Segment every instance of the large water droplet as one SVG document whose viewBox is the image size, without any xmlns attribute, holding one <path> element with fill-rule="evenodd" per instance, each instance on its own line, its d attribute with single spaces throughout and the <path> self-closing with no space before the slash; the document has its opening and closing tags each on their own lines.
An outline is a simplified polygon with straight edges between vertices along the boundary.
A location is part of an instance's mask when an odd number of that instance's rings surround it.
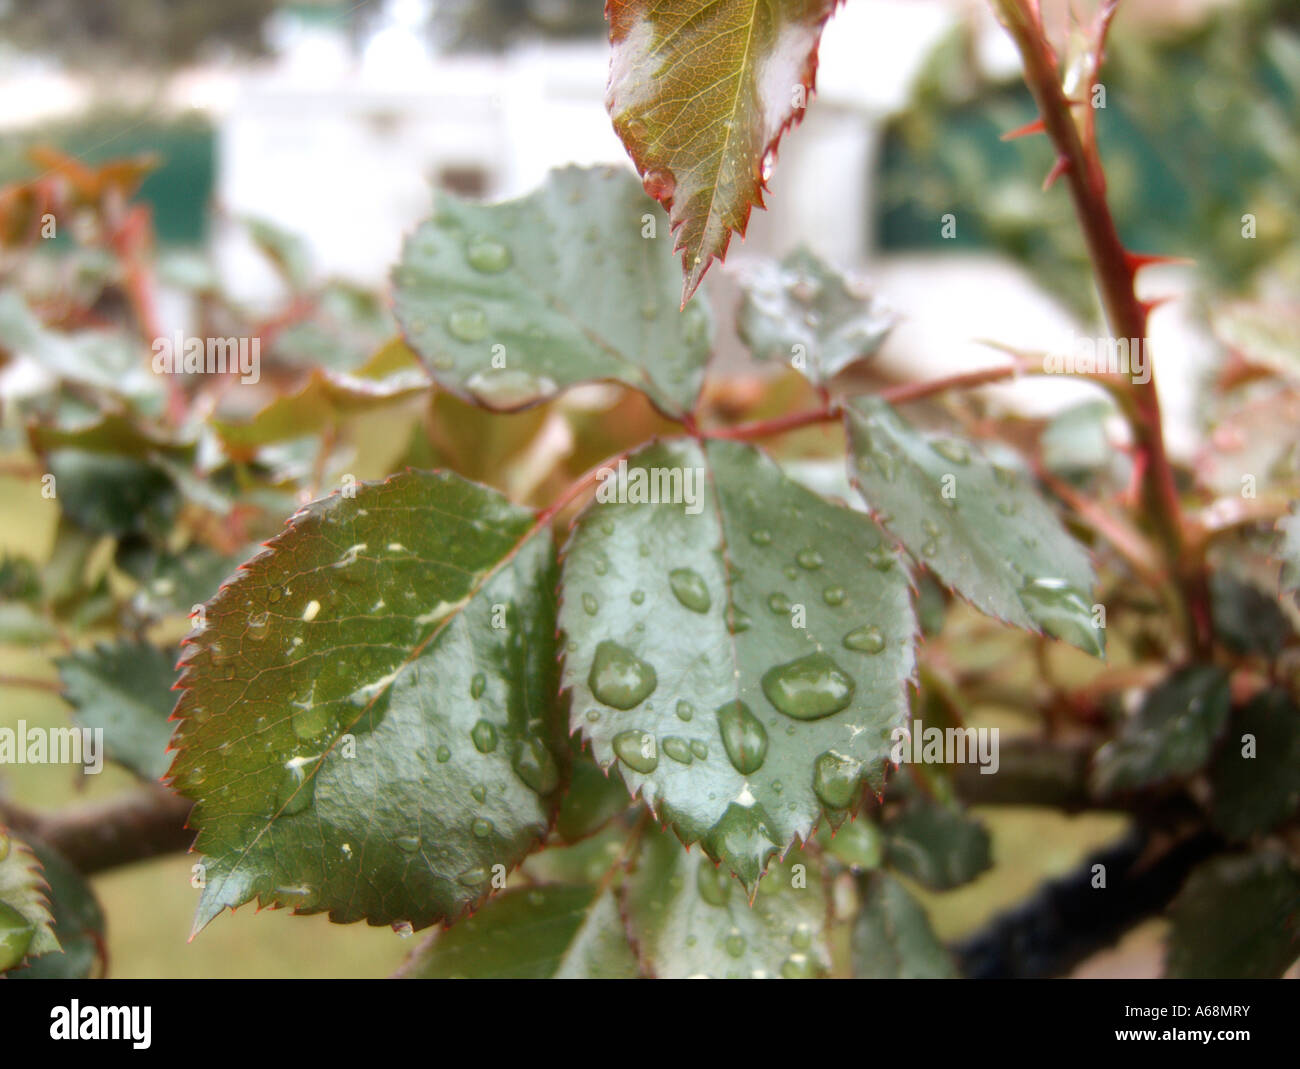
<svg viewBox="0 0 1300 1069">
<path fill-rule="evenodd" d="M 824 561 L 822 555 L 814 548 L 809 547 L 802 549 L 797 553 L 796 560 L 799 565 L 806 570 L 813 570 L 820 569 L 823 565 Z"/>
<path fill-rule="evenodd" d="M 847 707 L 852 699 L 856 683 L 824 651 L 818 651 L 771 669 L 762 677 L 761 686 L 769 701 L 781 712 L 797 720 L 816 720 L 836 713 Z"/>
<path fill-rule="evenodd" d="M 648 774 L 654 771 L 658 764 L 658 756 L 655 737 L 651 734 L 637 729 L 632 729 L 617 734 L 612 741 L 613 749 L 620 760 L 630 768 L 643 774 Z"/>
<path fill-rule="evenodd" d="M 693 754 L 688 742 L 683 738 L 676 736 L 668 736 L 663 739 L 662 748 L 664 753 L 670 758 L 680 763 L 689 765 L 693 762 Z"/>
<path fill-rule="evenodd" d="M 475 305 L 463 304 L 453 310 L 448 316 L 447 329 L 455 337 L 464 342 L 473 342 L 481 340 L 486 336 L 488 328 L 487 316 L 483 309 Z"/>
<path fill-rule="evenodd" d="M 736 700 L 719 705 L 716 713 L 723 745 L 733 766 L 743 775 L 751 774 L 762 766 L 768 747 L 768 736 L 762 724 L 742 701 Z"/>
<path fill-rule="evenodd" d="M 625 710 L 632 709 L 652 693 L 657 685 L 657 677 L 654 668 L 617 643 L 605 639 L 597 646 L 588 679 L 588 684 L 594 696 L 603 703 L 617 709 Z"/>
<path fill-rule="evenodd" d="M 671 589 L 678 601 L 686 608 L 697 613 L 706 613 L 711 605 L 711 598 L 706 583 L 698 573 L 688 567 L 672 570 L 669 575 Z"/>
<path fill-rule="evenodd" d="M 471 682 L 470 694 L 472 698 L 476 700 L 481 698 L 486 688 L 486 677 L 484 673 L 480 672 L 473 675 Z"/>
<path fill-rule="evenodd" d="M 734 958 L 738 958 L 742 956 L 747 945 L 745 937 L 736 929 L 732 929 L 726 937 L 724 941 L 724 945 L 727 953 Z"/>
<path fill-rule="evenodd" d="M 491 238 L 480 237 L 471 241 L 467 249 L 466 257 L 469 263 L 476 271 L 486 274 L 495 274 L 506 270 L 512 262 L 511 252 L 505 245 Z"/>
<path fill-rule="evenodd" d="M 597 614 L 599 607 L 598 601 L 595 596 L 589 593 L 584 593 L 581 598 L 584 610 L 588 615 L 593 616 Z"/>
<path fill-rule="evenodd" d="M 722 907 L 727 904 L 731 889 L 730 879 L 728 875 L 716 868 L 705 859 L 701 859 L 696 868 L 696 884 L 699 895 L 708 905 Z"/>
<path fill-rule="evenodd" d="M 831 751 L 821 753 L 814 763 L 813 786 L 814 793 L 825 806 L 832 809 L 841 809 L 849 807 L 860 778 L 861 764 L 854 759 Z"/>
<path fill-rule="evenodd" d="M 692 719 L 694 712 L 694 708 L 689 701 L 682 699 L 676 703 L 676 714 L 678 718 L 685 722 Z"/>
<path fill-rule="evenodd" d="M 659 169 L 650 169 L 643 176 L 643 188 L 648 195 L 662 203 L 673 196 L 676 186 L 676 180 L 670 171 Z"/>
<path fill-rule="evenodd" d="M 798 953 L 791 955 L 781 966 L 781 976 L 786 979 L 811 979 L 817 975 L 814 964 L 806 954 Z"/>
<path fill-rule="evenodd" d="M 309 775 L 311 761 L 300 758 L 294 758 L 286 763 L 277 789 L 276 802 L 277 811 L 282 815 L 292 815 L 303 811 L 311 804 L 314 795 L 315 775 Z"/>
<path fill-rule="evenodd" d="M 772 540 L 771 532 L 765 529 L 758 529 L 750 533 L 750 538 L 752 543 L 760 547 L 764 547 L 770 544 Z"/>
<path fill-rule="evenodd" d="M 823 589 L 823 598 L 826 604 L 833 607 L 837 607 L 843 603 L 846 595 L 844 588 L 837 586 L 831 586 Z"/>
<path fill-rule="evenodd" d="M 943 438 L 936 438 L 929 443 L 935 453 L 955 464 L 964 465 L 968 464 L 970 460 L 970 451 L 967 444 L 957 439 Z"/>
<path fill-rule="evenodd" d="M 403 852 L 412 854 L 418 852 L 421 846 L 421 838 L 417 835 L 402 835 L 396 837 L 394 840 L 395 845 Z"/>
<path fill-rule="evenodd" d="M 473 373 L 466 381 L 465 385 L 475 398 L 486 405 L 509 408 L 521 406 L 540 397 L 550 396 L 556 392 L 558 387 L 555 381 L 546 376 L 531 373 L 520 369 L 497 368 Z"/>
<path fill-rule="evenodd" d="M 843 639 L 843 644 L 847 649 L 873 654 L 882 652 L 886 646 L 886 640 L 883 633 L 877 625 L 865 625 L 846 634 Z"/>
<path fill-rule="evenodd" d="M 1020 599 L 1031 616 L 1048 634 L 1100 656 L 1104 650 L 1103 630 L 1093 625 L 1092 605 L 1078 588 L 1059 578 L 1036 578 L 1020 590 Z"/>
<path fill-rule="evenodd" d="M 768 605 L 772 612 L 779 614 L 785 614 L 789 612 L 791 608 L 791 601 L 784 593 L 776 592 L 771 595 L 768 599 Z"/>
<path fill-rule="evenodd" d="M 474 726 L 471 731 L 471 738 L 477 750 L 485 754 L 493 752 L 496 748 L 498 741 L 496 728 L 491 722 L 481 719 Z"/>
<path fill-rule="evenodd" d="M 513 763 L 514 770 L 522 781 L 539 794 L 546 794 L 554 790 L 558 782 L 558 771 L 553 757 L 544 745 L 537 739 L 527 739 L 522 743 Z"/>
<path fill-rule="evenodd" d="M 480 839 L 485 839 L 492 835 L 495 829 L 491 821 L 485 818 L 480 817 L 473 820 L 471 827 L 471 831 L 474 837 Z"/>
</svg>

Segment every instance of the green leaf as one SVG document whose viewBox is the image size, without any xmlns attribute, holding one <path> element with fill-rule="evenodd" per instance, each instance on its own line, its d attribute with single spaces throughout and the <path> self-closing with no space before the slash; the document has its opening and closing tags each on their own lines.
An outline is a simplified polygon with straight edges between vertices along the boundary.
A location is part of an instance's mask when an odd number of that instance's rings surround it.
<svg viewBox="0 0 1300 1069">
<path fill-rule="evenodd" d="M 488 901 L 480 911 L 451 929 L 437 933 L 406 965 L 400 975 L 417 978 L 510 978 L 533 979 L 556 978 L 634 978 L 638 971 L 636 958 L 625 936 L 614 892 L 583 886 L 550 885 L 508 890 Z"/>
<path fill-rule="evenodd" d="M 646 189 L 670 210 L 677 250 L 683 252 L 684 303 L 696 289 L 714 258 L 724 258 L 733 232 L 743 235 L 753 206 L 763 207 L 763 194 L 780 139 L 788 127 L 801 120 L 813 88 L 820 34 L 837 0 L 720 0 L 707 4 L 669 0 L 609 0 L 607 6 L 612 56 L 606 104 L 616 131 L 644 179 Z"/>
<path fill-rule="evenodd" d="M 1215 826 L 1228 837 L 1239 840 L 1270 829 L 1300 808 L 1300 707 L 1284 690 L 1274 689 L 1262 692 L 1232 714 L 1226 738 L 1210 769 L 1214 794 L 1211 813 Z"/>
<path fill-rule="evenodd" d="M 61 949 L 43 954 L 10 975 L 14 979 L 86 978 L 104 964 L 105 918 L 89 883 L 72 865 L 53 849 L 37 841 L 31 849 L 41 864 L 48 887 L 54 931 L 61 945 Z"/>
<path fill-rule="evenodd" d="M 851 952 L 854 975 L 859 978 L 878 979 L 951 978 L 956 975 L 952 962 L 935 936 L 923 908 L 901 883 L 882 872 L 874 872 L 859 881 L 864 901 L 851 935 Z"/>
<path fill-rule="evenodd" d="M 1300 501 L 1292 503 L 1290 513 L 1277 521 L 1277 530 L 1281 536 L 1278 553 L 1282 560 L 1280 593 L 1295 593 L 1300 590 Z"/>
<path fill-rule="evenodd" d="M 990 836 L 983 825 L 955 809 L 918 797 L 910 800 L 884 827 L 887 862 L 900 872 L 935 890 L 948 890 L 968 883 L 991 866 Z"/>
<path fill-rule="evenodd" d="M 545 835 L 556 805 L 562 727 L 556 707 L 554 549 L 546 525 L 492 491 L 447 473 L 408 473 L 306 506 L 206 607 L 207 627 L 186 640 L 172 782 L 197 803 L 191 820 L 208 867 L 195 930 L 222 910 L 255 899 L 341 920 L 425 925 L 458 917 L 484 898 L 494 877 L 516 865 Z"/>
<path fill-rule="evenodd" d="M 72 522 L 89 532 L 119 535 L 138 533 L 161 538 L 172 526 L 180 507 L 180 499 L 175 483 L 164 469 L 152 461 L 75 449 L 58 449 L 49 453 L 46 459 L 63 512 Z"/>
<path fill-rule="evenodd" d="M 1093 624 L 1092 591 L 1095 581 L 1087 553 L 1071 538 L 1024 474 L 991 462 L 966 441 L 926 437 L 904 422 L 886 402 L 873 398 L 859 398 L 846 409 L 853 481 L 877 518 L 917 559 L 982 612 L 1031 631 L 1041 630 L 1100 657 L 1104 650 L 1104 631 Z"/>
<path fill-rule="evenodd" d="M 28 959 L 59 951 L 61 947 L 54 930 L 45 881 L 40 863 L 28 845 L 10 834 L 6 828 L 0 825 L 0 974 Z"/>
<path fill-rule="evenodd" d="M 572 693 L 571 730 L 581 729 L 604 768 L 618 759 L 623 780 L 689 843 L 700 842 L 711 858 L 723 860 L 752 890 L 772 854 L 809 835 L 823 811 L 837 824 L 860 802 L 864 781 L 879 792 L 894 730 L 907 716 L 905 684 L 912 674 L 915 624 L 905 572 L 868 516 L 829 503 L 792 481 L 758 450 L 737 443 L 678 439 L 650 445 L 603 478 L 595 500 L 579 518 L 565 552 L 560 625 L 567 638 L 563 683 Z M 674 478 L 682 504 L 668 503 Z"/>
<path fill-rule="evenodd" d="M 1124 721 L 1116 738 L 1097 751 L 1091 777 L 1092 791 L 1103 797 L 1195 773 L 1208 761 L 1215 739 L 1221 734 L 1230 710 L 1229 680 L 1222 670 L 1213 665 L 1196 665 L 1178 671 L 1147 693 L 1138 712 Z"/>
<path fill-rule="evenodd" d="M 644 968 L 654 977 L 677 979 L 720 973 L 727 978 L 805 978 L 823 975 L 830 969 L 830 953 L 825 933 L 829 905 L 819 866 L 810 855 L 793 852 L 781 864 L 774 864 L 751 906 L 738 883 L 698 852 L 689 852 L 668 832 L 647 832 L 634 870 L 628 877 L 626 893 L 627 923 Z"/>
<path fill-rule="evenodd" d="M 861 818 L 844 823 L 836 830 L 822 828 L 818 834 L 818 839 L 825 854 L 840 862 L 854 872 L 864 871 L 878 868 L 884 860 L 884 839 L 879 827 L 871 820 Z"/>
<path fill-rule="evenodd" d="M 31 359 L 60 380 L 104 391 L 115 397 L 130 398 L 154 410 L 161 407 L 163 392 L 159 377 L 151 372 L 138 340 L 126 332 L 111 330 L 88 330 L 70 333 L 61 333 L 47 328 L 28 307 L 16 290 L 6 289 L 0 293 L 0 349 Z"/>
<path fill-rule="evenodd" d="M 1259 653 L 1271 660 L 1276 658 L 1292 634 L 1292 627 L 1274 595 L 1268 594 L 1225 570 L 1217 570 L 1209 577 L 1209 586 L 1214 633 L 1227 648 L 1238 653 Z"/>
<path fill-rule="evenodd" d="M 806 248 L 799 248 L 777 264 L 766 260 L 752 269 L 744 278 L 744 292 L 737 319 L 737 331 L 756 357 L 793 366 L 814 383 L 825 383 L 850 365 L 873 354 L 893 324 L 893 317 L 867 295 L 852 291 L 845 278 Z"/>
<path fill-rule="evenodd" d="M 571 779 L 562 799 L 556 821 L 556 830 L 563 842 L 572 843 L 582 840 L 603 828 L 609 821 L 629 807 L 628 792 L 616 770 L 602 770 L 587 752 L 574 744 L 571 748 Z"/>
<path fill-rule="evenodd" d="M 1166 972 L 1172 978 L 1278 978 L 1300 954 L 1300 873 L 1282 853 L 1264 850 L 1246 855 L 1219 856 L 1204 863 L 1193 872 L 1169 909 L 1172 923 Z"/>
<path fill-rule="evenodd" d="M 488 206 L 442 193 L 432 216 L 407 242 L 394 276 L 394 306 L 406 338 L 442 386 L 487 408 L 508 412 L 542 401 L 576 383 L 610 379 L 643 391 L 665 414 L 681 416 L 693 409 L 711 344 L 711 322 L 703 305 L 678 313 L 675 307 L 675 271 L 663 218 L 630 175 L 612 168 L 554 170 L 541 189 L 518 201 Z"/>
<path fill-rule="evenodd" d="M 172 691 L 175 675 L 175 653 L 141 642 L 119 640 L 112 644 L 102 643 L 91 649 L 78 650 L 56 661 L 63 689 L 63 696 L 74 708 L 74 721 L 81 729 L 102 729 L 107 756 L 146 779 L 157 780 L 165 774 L 171 761 L 167 751 L 173 726 L 169 720 L 176 699 Z"/>
</svg>

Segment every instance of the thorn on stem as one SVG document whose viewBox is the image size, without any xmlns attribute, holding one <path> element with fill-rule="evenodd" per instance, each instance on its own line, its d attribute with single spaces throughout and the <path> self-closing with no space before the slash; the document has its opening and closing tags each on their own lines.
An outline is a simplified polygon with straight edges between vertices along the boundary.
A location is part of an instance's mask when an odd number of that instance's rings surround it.
<svg viewBox="0 0 1300 1069">
<path fill-rule="evenodd" d="M 1032 135 L 1045 133 L 1046 129 L 1043 119 L 1039 117 L 1029 123 L 1003 134 L 999 140 L 1005 142 Z"/>
<path fill-rule="evenodd" d="M 1045 179 L 1043 185 L 1043 191 L 1049 190 L 1059 177 L 1067 171 L 1070 167 L 1070 162 L 1069 158 L 1059 154 L 1052 168 Z"/>
</svg>

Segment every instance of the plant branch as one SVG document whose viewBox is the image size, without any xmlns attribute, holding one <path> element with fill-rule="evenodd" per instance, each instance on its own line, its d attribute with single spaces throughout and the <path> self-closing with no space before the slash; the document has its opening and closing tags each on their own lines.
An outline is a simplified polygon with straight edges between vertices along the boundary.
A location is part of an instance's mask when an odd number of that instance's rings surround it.
<svg viewBox="0 0 1300 1069">
<path fill-rule="evenodd" d="M 1048 40 L 1037 5 L 1029 0 L 990 0 L 1021 53 L 1025 81 L 1038 106 L 1043 129 L 1056 149 L 1058 162 L 1053 172 L 1064 175 L 1085 240 L 1106 318 L 1114 337 L 1134 340 L 1145 348 L 1150 307 L 1136 296 L 1135 275 L 1147 260 L 1130 254 L 1122 244 L 1106 198 L 1105 176 L 1091 127 L 1094 117 L 1089 115 L 1082 124 L 1075 121 L 1074 108 L 1081 102 L 1068 100 L 1063 89 L 1058 60 Z M 1210 644 L 1210 621 L 1205 576 L 1197 553 L 1188 551 L 1180 499 L 1164 442 L 1158 393 L 1153 375 L 1146 383 L 1132 383 L 1118 398 L 1133 431 L 1144 513 L 1154 529 L 1183 594 L 1188 640 L 1194 650 L 1203 653 Z M 1103 7 L 1095 46 L 1098 52 L 1081 105 L 1088 108 L 1115 0 L 1109 0 Z"/>
<path fill-rule="evenodd" d="M 39 839 L 59 852 L 81 873 L 89 875 L 122 865 L 190 849 L 195 834 L 185 825 L 193 802 L 157 785 L 105 802 L 72 807 L 51 813 L 33 812 L 8 802 L 0 802 L 0 821 L 21 836 Z"/>
</svg>

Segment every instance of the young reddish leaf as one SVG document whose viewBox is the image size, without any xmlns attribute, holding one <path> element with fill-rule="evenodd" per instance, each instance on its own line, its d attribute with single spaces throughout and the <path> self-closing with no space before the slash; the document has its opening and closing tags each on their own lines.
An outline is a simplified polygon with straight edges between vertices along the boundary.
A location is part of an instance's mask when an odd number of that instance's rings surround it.
<svg viewBox="0 0 1300 1069">
<path fill-rule="evenodd" d="M 838 0 L 718 0 L 704 5 L 696 0 L 608 0 L 607 9 L 613 53 L 606 103 L 616 130 L 643 177 L 646 190 L 667 208 L 683 259 L 683 304 L 694 292 L 713 259 L 724 258 L 733 231 L 744 234 L 752 206 L 763 207 L 763 191 L 782 134 L 801 119 L 814 83 L 820 34 Z"/>
</svg>

